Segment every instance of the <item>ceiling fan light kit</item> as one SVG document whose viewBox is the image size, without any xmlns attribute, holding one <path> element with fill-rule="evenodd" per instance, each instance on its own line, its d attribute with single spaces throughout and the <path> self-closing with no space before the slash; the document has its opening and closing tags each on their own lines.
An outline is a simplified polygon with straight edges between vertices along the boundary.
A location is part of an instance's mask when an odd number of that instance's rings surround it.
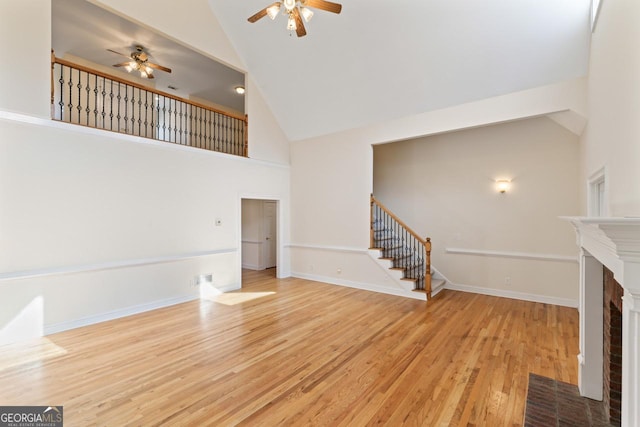
<svg viewBox="0 0 640 427">
<path fill-rule="evenodd" d="M 129 61 L 112 65 L 115 67 L 123 67 L 128 72 L 138 71 L 140 73 L 140 77 L 144 78 L 153 79 L 154 77 L 153 72 L 154 68 L 171 74 L 171 69 L 160 65 L 149 62 L 149 56 L 145 51 L 145 47 L 138 45 L 135 50 L 129 55 L 125 55 L 119 52 L 110 49 L 106 49 L 113 53 L 130 58 Z"/>
<path fill-rule="evenodd" d="M 306 35 L 306 30 L 303 22 L 309 22 L 315 13 L 309 8 L 314 8 L 338 14 L 340 13 L 342 7 L 340 4 L 331 2 L 324 0 L 281 0 L 270 5 L 248 18 L 249 23 L 253 23 L 267 15 L 271 20 L 275 20 L 281 9 L 283 14 L 288 16 L 286 29 L 290 31 L 295 31 L 298 37 L 302 37 Z"/>
</svg>

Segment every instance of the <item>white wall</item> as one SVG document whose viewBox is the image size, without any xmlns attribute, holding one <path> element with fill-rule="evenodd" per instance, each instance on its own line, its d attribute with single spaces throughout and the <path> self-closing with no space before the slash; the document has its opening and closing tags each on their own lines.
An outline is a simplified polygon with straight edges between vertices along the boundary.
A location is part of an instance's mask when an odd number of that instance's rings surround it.
<svg viewBox="0 0 640 427">
<path fill-rule="evenodd" d="M 602 167 L 606 167 L 608 174 L 607 178 L 609 190 L 609 216 L 640 216 L 640 121 L 638 117 L 640 110 L 640 30 L 640 2 L 633 0 L 603 0 L 597 25 L 592 40 L 588 86 L 589 102 L 589 122 L 581 139 L 583 163 L 582 174 L 582 187 L 586 188 L 587 178 Z"/>
<path fill-rule="evenodd" d="M 0 110 L 29 114 L 39 117 L 50 117 L 51 69 L 50 61 L 51 39 L 51 0 L 26 0 L 20 1 L 10 0 L 0 2 L 0 54 L 3 59 L 0 65 Z"/>
<path fill-rule="evenodd" d="M 418 233 L 433 238 L 432 264 L 454 284 L 576 301 L 578 296 L 578 270 L 574 231 L 571 225 L 559 219 L 560 215 L 576 215 L 579 211 L 579 188 L 578 183 L 579 149 L 577 136 L 545 117 L 541 117 L 432 136 L 374 147 L 374 195 Z M 574 257 L 574 262 L 533 260 L 513 257 L 524 253 L 557 258 Z M 511 189 L 505 194 L 498 193 L 495 183 L 497 179 L 512 179 Z M 447 248 L 479 251 L 485 255 L 474 255 L 447 253 Z"/>
<path fill-rule="evenodd" d="M 564 111 L 580 116 L 585 110 L 585 80 L 579 79 L 471 103 L 379 124 L 365 128 L 292 143 L 291 148 L 291 199 L 292 203 L 291 262 L 293 275 L 378 290 L 396 291 L 395 285 L 389 281 L 366 251 L 369 245 L 369 195 L 373 190 L 373 144 L 383 143 L 516 120 Z"/>
<path fill-rule="evenodd" d="M 193 287 L 194 276 L 213 272 L 214 285 L 224 290 L 240 286 L 240 194 L 265 194 L 281 200 L 284 239 L 288 241 L 288 167 L 140 139 L 132 136 L 115 136 L 88 129 L 79 130 L 73 125 L 47 122 L 34 124 L 0 118 L 0 200 L 3 208 L 0 218 L 0 330 L 7 326 L 24 306 L 38 296 L 44 299 L 44 330 L 99 319 L 109 314 L 198 297 L 198 289 Z M 288 257 L 284 254 L 281 273 L 286 275 Z M 215 226 L 215 219 L 220 219 L 223 225 Z"/>
<path fill-rule="evenodd" d="M 50 5 L 49 1 L 2 1 L 0 19 L 2 53 L 15 60 L 0 62 L 3 83 L 0 110 L 0 343 L 55 331 L 199 297 L 194 283 L 195 275 L 213 273 L 213 286 L 223 290 L 240 286 L 240 199 L 246 195 L 279 200 L 279 242 L 289 241 L 289 186 L 288 143 L 269 122 L 270 115 L 263 113 L 258 91 L 254 96 L 256 107 L 248 107 L 263 123 L 249 138 L 249 147 L 267 161 L 243 158 L 49 121 L 50 73 Z M 148 15 L 173 32 L 175 37 L 184 36 L 215 58 L 218 53 L 232 63 L 236 60 L 226 38 L 207 40 L 211 33 L 194 31 L 192 20 L 176 20 L 170 9 L 138 7 L 138 3 L 122 2 L 136 10 L 136 16 Z M 289 250 L 280 248 L 278 275 L 287 276 L 289 269 Z M 17 74 L 14 61 L 29 65 Z M 190 8 L 168 2 L 166 6 L 186 10 Z"/>
</svg>

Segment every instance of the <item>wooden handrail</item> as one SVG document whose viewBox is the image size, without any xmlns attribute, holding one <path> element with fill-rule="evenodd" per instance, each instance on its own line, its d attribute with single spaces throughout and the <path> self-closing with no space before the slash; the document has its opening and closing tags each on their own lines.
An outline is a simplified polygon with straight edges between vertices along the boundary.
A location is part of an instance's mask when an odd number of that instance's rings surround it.
<svg viewBox="0 0 640 427">
<path fill-rule="evenodd" d="M 177 101 L 189 104 L 211 111 L 237 119 L 246 123 L 248 123 L 248 115 L 240 115 L 221 110 L 213 107 L 164 92 L 151 87 L 146 86 L 112 75 L 81 65 L 56 57 L 52 51 L 52 64 L 56 63 L 67 66 L 92 74 L 121 83 L 165 97 L 173 99 Z"/>
<path fill-rule="evenodd" d="M 424 247 L 425 264 L 424 279 L 424 288 L 417 288 L 426 292 L 428 302 L 432 296 L 431 256 L 432 245 L 430 237 L 422 238 L 396 215 L 379 201 L 371 193 L 370 198 L 370 208 L 371 212 L 370 225 L 370 248 L 376 248 L 375 242 L 374 213 L 375 209 L 379 209 L 403 230 L 410 234 L 414 238 L 416 242 Z M 404 267 L 400 266 L 401 270 Z"/>
<path fill-rule="evenodd" d="M 396 215 L 385 206 L 371 194 L 371 203 L 377 205 L 394 220 L 398 223 L 405 229 L 414 237 L 424 245 L 430 244 L 430 239 L 421 237 L 413 230 Z"/>
</svg>

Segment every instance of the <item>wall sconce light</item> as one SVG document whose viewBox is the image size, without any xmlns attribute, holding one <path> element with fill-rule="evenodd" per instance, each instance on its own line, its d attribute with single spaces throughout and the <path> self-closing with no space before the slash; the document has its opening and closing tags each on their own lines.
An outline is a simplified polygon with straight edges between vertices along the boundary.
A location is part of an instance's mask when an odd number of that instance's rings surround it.
<svg viewBox="0 0 640 427">
<path fill-rule="evenodd" d="M 499 192 L 502 194 L 506 193 L 509 190 L 511 181 L 509 180 L 497 180 L 496 182 L 496 186 Z"/>
</svg>

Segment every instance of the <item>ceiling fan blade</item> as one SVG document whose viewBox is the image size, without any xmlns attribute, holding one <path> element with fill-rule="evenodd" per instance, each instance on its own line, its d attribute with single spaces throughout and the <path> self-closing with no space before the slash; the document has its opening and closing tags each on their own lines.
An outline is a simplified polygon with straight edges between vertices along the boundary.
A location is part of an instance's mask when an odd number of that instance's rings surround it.
<svg viewBox="0 0 640 427">
<path fill-rule="evenodd" d="M 105 49 L 108 51 L 116 54 L 119 55 L 129 58 L 131 57 L 130 55 L 126 55 L 119 52 L 115 51 L 111 49 Z"/>
<path fill-rule="evenodd" d="M 271 7 L 279 4 L 279 2 L 276 2 L 266 7 L 250 17 L 248 19 L 249 22 L 253 23 L 257 21 L 267 15 L 267 10 Z"/>
<path fill-rule="evenodd" d="M 114 64 L 113 67 L 121 67 L 128 66 L 130 62 L 122 62 L 124 63 Z"/>
<path fill-rule="evenodd" d="M 296 33 L 298 37 L 302 37 L 306 35 L 307 34 L 304 25 L 302 18 L 299 11 L 297 7 L 295 8 L 294 8 L 292 12 L 296 25 Z"/>
<path fill-rule="evenodd" d="M 305 6 L 319 9 L 338 14 L 341 12 L 342 6 L 341 4 L 331 2 L 324 0 L 305 0 L 301 3 Z"/>
<path fill-rule="evenodd" d="M 155 69 L 169 73 L 173 72 L 172 71 L 171 69 L 160 65 L 148 62 L 144 63 L 151 68 Z"/>
</svg>

